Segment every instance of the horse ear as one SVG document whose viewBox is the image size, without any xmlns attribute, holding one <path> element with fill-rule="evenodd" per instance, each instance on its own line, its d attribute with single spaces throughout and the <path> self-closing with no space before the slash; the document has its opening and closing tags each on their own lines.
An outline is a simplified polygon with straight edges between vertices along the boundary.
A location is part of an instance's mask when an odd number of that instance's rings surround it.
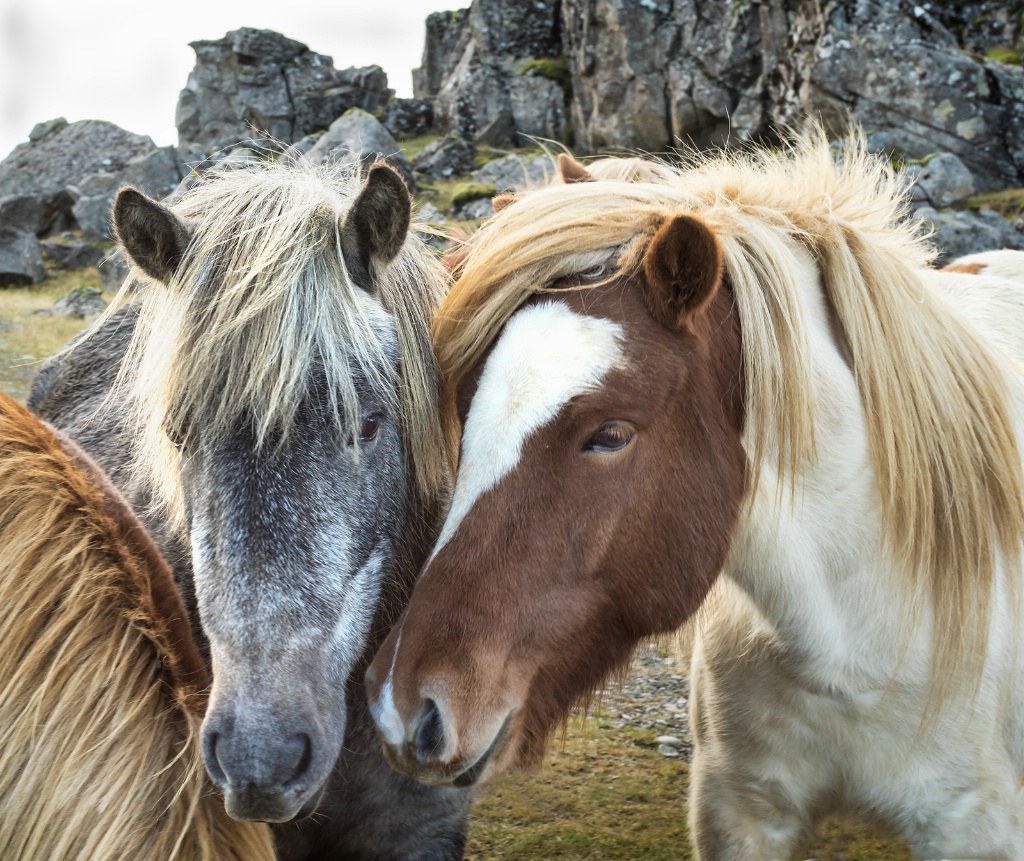
<svg viewBox="0 0 1024 861">
<path fill-rule="evenodd" d="M 185 222 L 178 218 L 171 210 L 132 187 L 125 187 L 118 191 L 113 204 L 112 212 L 115 235 L 133 262 L 149 276 L 164 284 L 171 281 L 180 264 L 189 241 L 190 234 Z"/>
<path fill-rule="evenodd" d="M 594 177 L 589 173 L 583 165 L 570 155 L 566 153 L 560 153 L 557 159 L 558 167 L 563 183 L 568 184 L 580 182 L 587 182 L 594 181 Z"/>
<path fill-rule="evenodd" d="M 682 214 L 666 220 L 652 239 L 643 260 L 645 278 L 645 298 L 649 309 L 654 317 L 671 328 L 681 328 L 710 302 L 722 280 L 724 270 L 720 242 L 706 223 L 694 216 Z"/>
<path fill-rule="evenodd" d="M 504 192 L 493 197 L 492 202 L 493 208 L 496 213 L 501 211 L 508 206 L 516 202 L 517 198 L 516 194 L 512 192 Z"/>
<path fill-rule="evenodd" d="M 404 180 L 395 169 L 383 162 L 378 162 L 370 168 L 366 183 L 348 213 L 341 228 L 341 243 L 346 265 L 364 286 L 368 286 L 370 262 L 374 261 L 385 265 L 395 258 L 404 244 L 410 225 L 412 200 Z"/>
</svg>

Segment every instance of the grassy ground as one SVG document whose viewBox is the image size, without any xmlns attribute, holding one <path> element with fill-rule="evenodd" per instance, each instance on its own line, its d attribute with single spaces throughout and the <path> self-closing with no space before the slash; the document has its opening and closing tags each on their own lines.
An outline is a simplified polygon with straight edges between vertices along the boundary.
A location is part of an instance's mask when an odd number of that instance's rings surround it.
<svg viewBox="0 0 1024 861">
<path fill-rule="evenodd" d="M 50 316 L 47 312 L 56 300 L 68 294 L 76 287 L 101 287 L 99 272 L 93 268 L 74 272 L 54 272 L 41 284 L 30 287 L 0 288 L 0 389 L 23 402 L 27 396 L 29 385 L 40 361 L 53 354 L 86 325 L 84 321 L 72 318 Z"/>
<path fill-rule="evenodd" d="M 685 760 L 665 757 L 656 750 L 655 733 L 617 726 L 599 715 L 573 721 L 563 745 L 557 743 L 539 771 L 510 774 L 490 785 L 475 809 L 466 861 L 619 861 L 682 861 L 695 857 L 686 826 L 686 803 L 690 770 Z M 912 857 L 905 844 L 862 825 L 830 819 L 822 825 L 816 838 L 805 843 L 793 858 L 821 861 L 909 861 Z"/>
</svg>

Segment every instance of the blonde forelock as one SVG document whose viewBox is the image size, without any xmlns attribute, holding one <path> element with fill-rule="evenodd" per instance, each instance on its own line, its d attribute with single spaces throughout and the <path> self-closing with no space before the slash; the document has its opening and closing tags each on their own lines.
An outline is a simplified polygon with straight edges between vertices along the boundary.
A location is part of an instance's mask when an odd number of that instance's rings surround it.
<svg viewBox="0 0 1024 861">
<path fill-rule="evenodd" d="M 142 309 L 116 394 L 134 404 L 141 480 L 158 489 L 158 497 L 173 518 L 182 512 L 177 448 L 168 438 L 225 431 L 244 417 L 252 421 L 258 445 L 286 438 L 315 365 L 326 375 L 331 410 L 342 432 L 353 433 L 361 419 L 354 374 L 370 380 L 381 393 L 396 395 L 392 408 L 400 418 L 421 493 L 433 497 L 448 481 L 437 423 L 437 379 L 433 356 L 426 333 L 444 289 L 443 273 L 426 245 L 411 232 L 395 260 L 374 269 L 378 298 L 373 298 L 349 276 L 341 251 L 341 229 L 364 179 L 359 167 L 269 163 L 248 169 L 212 172 L 172 207 L 192 236 L 172 284 L 151 283 L 135 268 L 129 281 L 143 282 Z M 400 378 L 393 378 L 391 351 L 381 336 L 380 307 L 392 316 L 401 356 Z"/>
</svg>

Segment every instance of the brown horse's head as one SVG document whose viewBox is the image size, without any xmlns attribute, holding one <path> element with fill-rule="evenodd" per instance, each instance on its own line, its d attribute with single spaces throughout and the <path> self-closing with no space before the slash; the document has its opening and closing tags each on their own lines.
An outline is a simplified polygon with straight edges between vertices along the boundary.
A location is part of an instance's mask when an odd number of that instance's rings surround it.
<svg viewBox="0 0 1024 861">
<path fill-rule="evenodd" d="M 744 420 L 740 333 L 716 235 L 702 220 L 681 213 L 652 221 L 645 236 L 598 258 L 520 303 L 452 392 L 462 429 L 460 465 L 450 514 L 405 615 L 383 645 L 368 673 L 373 713 L 392 764 L 427 782 L 469 785 L 506 766 L 538 757 L 552 728 L 609 673 L 623 664 L 641 639 L 676 628 L 699 607 L 723 564 L 744 494 L 746 458 L 740 439 Z"/>
</svg>

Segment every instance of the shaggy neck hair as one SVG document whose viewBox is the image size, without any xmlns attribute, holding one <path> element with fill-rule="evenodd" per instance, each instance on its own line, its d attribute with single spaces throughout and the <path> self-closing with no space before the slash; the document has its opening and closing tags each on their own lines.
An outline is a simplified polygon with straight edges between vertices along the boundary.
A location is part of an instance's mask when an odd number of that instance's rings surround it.
<svg viewBox="0 0 1024 861">
<path fill-rule="evenodd" d="M 147 861 L 272 861 L 275 851 L 266 825 L 229 819 L 203 768 L 199 732 L 206 691 L 197 687 L 203 674 L 186 671 L 199 660 L 188 637 L 183 605 L 175 618 L 165 612 L 175 589 L 169 570 L 112 487 L 101 487 L 64 449 L 53 433 L 22 407 L 0 394 L 0 605 L 0 794 L 0 856 L 9 861 L 124 859 Z"/>
</svg>

